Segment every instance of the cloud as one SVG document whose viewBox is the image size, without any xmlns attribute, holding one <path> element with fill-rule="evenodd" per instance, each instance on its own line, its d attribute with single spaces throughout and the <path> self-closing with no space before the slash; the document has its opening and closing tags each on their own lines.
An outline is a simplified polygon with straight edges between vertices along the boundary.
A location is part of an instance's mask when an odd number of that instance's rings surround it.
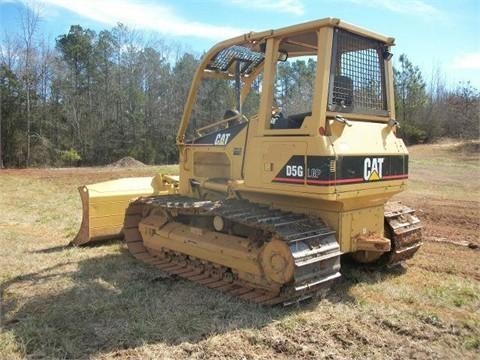
<svg viewBox="0 0 480 360">
<path fill-rule="evenodd" d="M 304 6 L 301 0 L 257 0 L 253 1 L 239 0 L 230 0 L 231 4 L 242 7 L 252 9 L 265 10 L 283 13 L 288 13 L 298 15 L 303 15 L 305 12 Z"/>
<path fill-rule="evenodd" d="M 153 1 L 121 0 L 42 0 L 43 4 L 70 11 L 76 14 L 103 24 L 115 25 L 119 22 L 137 29 L 156 31 L 167 35 L 180 36 L 190 36 L 214 40 L 237 36 L 247 32 L 243 29 L 235 28 L 227 26 L 217 26 L 194 21 L 190 21 L 176 14 L 172 8 Z"/>
<path fill-rule="evenodd" d="M 474 52 L 472 53 L 467 53 L 460 56 L 457 56 L 454 58 L 452 68 L 459 70 L 480 70 L 480 52 Z"/>
<path fill-rule="evenodd" d="M 406 14 L 411 14 L 419 16 L 426 16 L 441 17 L 442 15 L 441 11 L 426 2 L 422 0 L 367 0 L 369 1 L 361 0 L 344 0 L 344 1 L 364 6 L 379 8 L 382 8 L 389 11 L 397 13 Z"/>
</svg>

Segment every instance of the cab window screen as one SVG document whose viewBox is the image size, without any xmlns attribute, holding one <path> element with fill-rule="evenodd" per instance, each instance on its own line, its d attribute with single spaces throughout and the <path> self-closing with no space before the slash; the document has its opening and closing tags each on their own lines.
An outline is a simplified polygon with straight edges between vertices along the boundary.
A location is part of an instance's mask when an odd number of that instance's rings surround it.
<svg viewBox="0 0 480 360">
<path fill-rule="evenodd" d="M 385 45 L 378 41 L 360 36 L 341 29 L 335 29 L 334 48 L 332 59 L 332 69 L 330 78 L 329 111 L 379 114 L 381 115 L 386 114 L 387 109 L 386 104 L 384 70 L 384 62 L 382 54 Z"/>
</svg>

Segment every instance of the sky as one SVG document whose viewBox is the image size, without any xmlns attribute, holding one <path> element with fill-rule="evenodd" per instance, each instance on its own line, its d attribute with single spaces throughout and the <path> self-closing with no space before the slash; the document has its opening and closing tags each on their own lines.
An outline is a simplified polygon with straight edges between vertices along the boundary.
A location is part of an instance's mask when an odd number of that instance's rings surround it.
<svg viewBox="0 0 480 360">
<path fill-rule="evenodd" d="M 110 29 L 118 23 L 122 23 L 153 38 L 182 45 L 183 48 L 196 54 L 201 54 L 219 41 L 251 31 L 259 31 L 277 28 L 326 17 L 334 17 L 396 39 L 396 45 L 393 49 L 394 61 L 402 54 L 406 54 L 410 61 L 419 67 L 426 81 L 430 82 L 433 74 L 440 73 L 447 86 L 453 88 L 461 82 L 469 82 L 480 90 L 480 0 L 174 0 L 44 0 L 40 1 L 0 0 L 0 40 L 7 34 L 11 37 L 20 32 L 19 8 L 29 6 L 38 10 L 41 17 L 39 32 L 54 44 L 56 36 L 68 33 L 70 25 L 80 25 L 98 32 L 104 29 Z"/>
</svg>

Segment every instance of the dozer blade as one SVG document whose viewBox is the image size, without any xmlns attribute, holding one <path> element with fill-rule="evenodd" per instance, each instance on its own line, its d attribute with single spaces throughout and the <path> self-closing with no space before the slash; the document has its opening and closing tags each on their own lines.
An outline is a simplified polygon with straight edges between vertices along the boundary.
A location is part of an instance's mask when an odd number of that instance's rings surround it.
<svg viewBox="0 0 480 360">
<path fill-rule="evenodd" d="M 123 223 L 126 209 L 131 200 L 141 196 L 171 194 L 176 193 L 178 184 L 178 176 L 158 174 L 156 176 L 150 177 L 142 177 L 122 178 L 78 187 L 82 204 L 82 220 L 79 232 L 71 242 L 74 245 L 83 245 L 95 241 L 117 238 L 122 236 Z"/>
</svg>

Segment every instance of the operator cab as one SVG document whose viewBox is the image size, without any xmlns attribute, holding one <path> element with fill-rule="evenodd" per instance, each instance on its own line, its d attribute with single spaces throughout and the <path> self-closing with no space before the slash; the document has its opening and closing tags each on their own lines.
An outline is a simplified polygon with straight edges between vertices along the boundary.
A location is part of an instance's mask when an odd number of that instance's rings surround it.
<svg viewBox="0 0 480 360">
<path fill-rule="evenodd" d="M 325 19 L 305 24 L 292 31 L 288 28 L 260 33 L 251 33 L 222 43 L 212 49 L 203 60 L 197 72 L 187 103 L 178 137 L 179 141 L 192 141 L 207 134 L 220 131 L 229 124 L 223 122 L 225 110 L 236 110 L 240 115 L 236 123 L 246 122 L 251 118 L 259 120 L 258 135 L 278 135 L 292 129 L 296 135 L 318 135 L 318 129 L 325 126 L 325 120 L 342 113 L 354 120 L 387 122 L 393 113 L 393 98 L 393 85 L 388 83 L 387 71 L 391 72 L 390 49 L 394 39 L 380 36 L 334 19 Z"/>
</svg>

